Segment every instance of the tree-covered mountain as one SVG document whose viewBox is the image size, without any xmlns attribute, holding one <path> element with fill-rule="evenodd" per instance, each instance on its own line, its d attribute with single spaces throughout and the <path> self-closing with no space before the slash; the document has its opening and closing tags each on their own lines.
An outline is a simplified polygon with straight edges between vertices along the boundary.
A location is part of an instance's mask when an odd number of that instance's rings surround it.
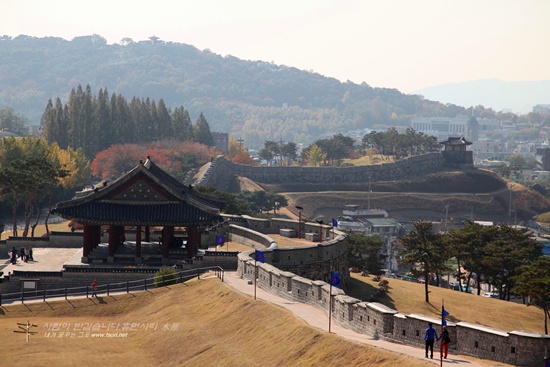
<svg viewBox="0 0 550 367">
<path fill-rule="evenodd" d="M 137 42 L 125 38 L 120 44 L 109 44 L 99 35 L 76 37 L 70 41 L 53 37 L 39 38 L 21 35 L 13 38 L 8 36 L 0 37 L 0 108 L 11 107 L 17 112 L 28 117 L 31 125 L 38 125 L 49 99 L 55 100 L 58 96 L 65 102 L 69 97 L 70 91 L 78 85 L 90 85 L 94 94 L 103 88 L 129 99 L 133 98 L 163 100 L 169 110 L 183 105 L 194 120 L 202 112 L 208 121 L 212 131 L 223 131 L 244 139 L 248 148 L 261 147 L 266 140 L 281 140 L 308 143 L 320 138 L 351 130 L 371 128 L 377 125 L 407 125 L 412 116 L 445 115 L 453 116 L 464 111 L 462 107 L 437 103 L 415 95 L 406 95 L 395 89 L 373 88 L 366 84 L 343 83 L 333 78 L 291 67 L 260 61 L 247 61 L 231 56 L 222 56 L 207 50 L 201 51 L 191 45 L 162 41 L 153 37 L 149 40 Z"/>
</svg>

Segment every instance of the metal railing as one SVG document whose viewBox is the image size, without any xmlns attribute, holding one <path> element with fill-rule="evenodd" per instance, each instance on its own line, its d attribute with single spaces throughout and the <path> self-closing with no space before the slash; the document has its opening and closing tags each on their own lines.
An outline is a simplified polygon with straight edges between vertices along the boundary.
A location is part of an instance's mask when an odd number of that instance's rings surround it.
<svg viewBox="0 0 550 367">
<path fill-rule="evenodd" d="M 160 277 L 145 278 L 138 280 L 103 284 L 97 286 L 95 294 L 108 296 L 112 293 L 127 293 L 140 291 L 144 291 L 157 287 L 157 283 L 161 286 L 181 283 L 193 278 L 198 277 L 207 272 L 214 272 L 217 277 L 224 281 L 224 271 L 222 267 L 216 266 L 179 271 L 174 274 L 164 274 Z M 0 294 L 0 306 L 4 303 L 12 303 L 16 301 L 22 301 L 20 302 L 41 300 L 45 302 L 49 298 L 59 298 L 63 297 L 65 300 L 69 297 L 90 297 L 93 293 L 92 288 L 89 284 L 88 286 L 70 287 L 53 289 L 31 290 L 21 290 L 20 292 Z"/>
</svg>

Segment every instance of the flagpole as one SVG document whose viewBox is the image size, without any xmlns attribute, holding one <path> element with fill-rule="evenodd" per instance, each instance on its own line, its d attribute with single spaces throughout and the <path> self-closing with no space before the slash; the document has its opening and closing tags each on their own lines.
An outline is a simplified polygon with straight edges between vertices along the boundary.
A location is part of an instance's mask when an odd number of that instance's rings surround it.
<svg viewBox="0 0 550 367">
<path fill-rule="evenodd" d="M 443 316 L 444 304 L 444 298 L 442 298 L 442 313 L 441 318 L 442 316 L 441 324 L 440 343 L 440 367 L 444 366 L 443 365 L 443 350 L 442 346 L 443 340 L 443 320 L 444 314 Z"/>
<path fill-rule="evenodd" d="M 331 273 L 331 277 L 329 293 L 329 325 L 328 332 L 331 333 L 331 325 L 332 307 L 332 271 Z"/>
<path fill-rule="evenodd" d="M 256 300 L 256 292 L 257 274 L 257 259 L 256 261 L 257 256 L 256 249 L 255 252 L 255 265 L 254 282 L 254 300 Z"/>
</svg>

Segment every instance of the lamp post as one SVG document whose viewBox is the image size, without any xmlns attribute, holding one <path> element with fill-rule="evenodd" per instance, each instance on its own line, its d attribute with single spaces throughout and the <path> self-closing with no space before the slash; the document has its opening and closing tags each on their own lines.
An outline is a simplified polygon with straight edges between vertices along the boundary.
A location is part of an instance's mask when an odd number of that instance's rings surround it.
<svg viewBox="0 0 550 367">
<path fill-rule="evenodd" d="M 299 210 L 299 216 L 298 229 L 297 238 L 300 239 L 301 237 L 301 219 L 303 207 L 299 206 L 295 206 L 295 208 Z"/>
</svg>

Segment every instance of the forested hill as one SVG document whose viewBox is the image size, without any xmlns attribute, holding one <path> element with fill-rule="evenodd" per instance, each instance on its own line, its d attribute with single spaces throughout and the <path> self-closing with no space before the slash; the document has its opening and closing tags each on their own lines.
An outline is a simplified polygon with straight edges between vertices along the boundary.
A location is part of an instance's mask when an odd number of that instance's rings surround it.
<svg viewBox="0 0 550 367">
<path fill-rule="evenodd" d="M 76 37 L 70 41 L 55 37 L 39 38 L 26 36 L 0 37 L 0 108 L 11 107 L 18 113 L 28 117 L 30 125 L 38 125 L 49 98 L 66 100 L 71 90 L 79 85 L 89 85 L 96 94 L 100 87 L 130 99 L 135 96 L 139 98 L 163 99 L 167 107 L 172 108 L 184 105 L 193 119 L 203 112 L 212 130 L 231 133 L 244 139 L 248 148 L 263 146 L 264 140 L 280 140 L 309 143 L 321 137 L 351 130 L 369 128 L 379 124 L 395 126 L 407 125 L 412 115 L 455 115 L 464 111 L 463 107 L 447 106 L 415 96 L 408 96 L 394 89 L 373 88 L 366 84 L 344 83 L 315 73 L 261 61 L 245 61 L 232 56 L 222 56 L 207 50 L 201 51 L 191 45 L 153 40 L 134 42 L 127 38 L 120 44 L 108 44 L 100 35 Z"/>
</svg>

